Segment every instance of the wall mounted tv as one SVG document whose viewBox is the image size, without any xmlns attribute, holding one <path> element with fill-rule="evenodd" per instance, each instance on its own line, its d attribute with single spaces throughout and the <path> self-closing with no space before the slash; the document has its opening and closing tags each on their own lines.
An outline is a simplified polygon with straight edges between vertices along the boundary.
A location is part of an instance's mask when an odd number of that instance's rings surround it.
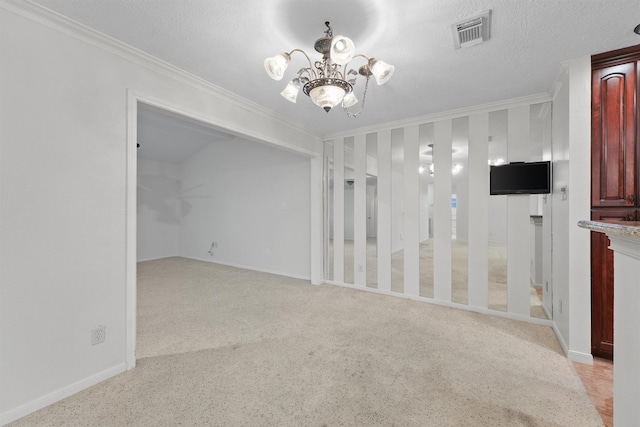
<svg viewBox="0 0 640 427">
<path fill-rule="evenodd" d="M 551 166 L 549 161 L 544 161 L 540 162 L 522 162 L 491 166 L 490 171 L 490 195 L 529 194 L 547 194 L 551 192 Z"/>
</svg>

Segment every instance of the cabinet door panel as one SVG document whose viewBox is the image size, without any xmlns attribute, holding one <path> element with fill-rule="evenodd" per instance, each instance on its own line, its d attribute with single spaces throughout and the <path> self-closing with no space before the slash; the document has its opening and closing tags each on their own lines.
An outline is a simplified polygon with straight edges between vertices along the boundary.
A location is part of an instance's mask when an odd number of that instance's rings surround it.
<svg viewBox="0 0 640 427">
<path fill-rule="evenodd" d="M 636 124 L 634 116 L 635 108 L 636 62 L 593 70 L 592 75 L 592 207 L 634 207 L 636 194 L 635 182 L 636 178 L 636 144 L 635 131 Z"/>
<path fill-rule="evenodd" d="M 592 299 L 592 352 L 594 356 L 612 359 L 614 343 L 613 331 L 614 319 L 613 315 L 614 275 L 613 251 L 609 249 L 609 239 L 605 234 L 597 232 L 591 232 L 591 269 L 592 285 L 591 289 Z M 629 220 L 630 216 L 634 217 L 636 211 L 632 209 L 593 209 L 591 215 L 591 220 Z"/>
</svg>

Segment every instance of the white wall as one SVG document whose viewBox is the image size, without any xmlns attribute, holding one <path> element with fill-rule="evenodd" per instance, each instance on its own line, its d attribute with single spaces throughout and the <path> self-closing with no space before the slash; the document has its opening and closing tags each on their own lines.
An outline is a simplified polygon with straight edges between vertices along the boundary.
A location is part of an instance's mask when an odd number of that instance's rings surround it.
<svg viewBox="0 0 640 427">
<path fill-rule="evenodd" d="M 213 142 L 202 150 L 179 164 L 145 159 L 138 159 L 138 261 L 174 256 L 180 256 L 309 279 L 310 271 L 310 235 L 309 160 L 305 157 L 236 137 L 233 141 Z M 217 247 L 210 253 L 212 242 L 217 242 Z"/>
<path fill-rule="evenodd" d="M 553 253 L 552 268 L 553 290 L 553 319 L 569 357 L 580 362 L 592 363 L 590 339 L 591 330 L 590 269 L 590 247 L 589 232 L 577 227 L 577 221 L 590 218 L 590 57 L 585 57 L 566 62 L 557 78 L 553 100 L 553 174 L 552 219 Z M 567 193 L 566 200 L 561 196 L 563 187 Z"/>
<path fill-rule="evenodd" d="M 237 138 L 231 141 L 214 142 L 179 164 L 182 187 L 181 195 L 182 215 L 180 226 L 180 256 L 188 257 L 308 279 L 310 274 L 310 203 L 309 190 L 310 180 L 309 161 L 305 157 L 264 145 Z M 211 244 L 215 241 L 217 245 L 210 255 Z"/>
<path fill-rule="evenodd" d="M 181 188 L 181 180 L 177 164 L 168 162 L 138 158 L 137 170 L 137 261 L 144 261 L 179 255 L 179 239 L 181 208 L 181 201 L 179 197 Z"/>
<path fill-rule="evenodd" d="M 568 346 L 569 340 L 569 307 L 567 303 L 569 299 L 569 288 L 568 255 L 570 248 L 568 224 L 569 213 L 567 201 L 561 199 L 561 188 L 568 185 L 569 175 L 568 171 L 569 165 L 569 111 L 570 105 L 569 76 L 567 71 L 560 76 L 560 87 L 554 97 L 553 122 L 553 178 L 552 201 L 552 229 L 554 257 L 552 271 L 554 287 L 553 298 L 553 313 L 554 321 Z"/>
<path fill-rule="evenodd" d="M 578 221 L 590 218 L 590 205 L 591 149 L 590 145 L 591 129 L 591 62 L 588 56 L 569 61 L 570 71 L 569 142 L 569 185 L 568 189 L 569 213 L 567 224 L 569 235 L 570 336 L 569 357 L 579 362 L 592 363 L 591 346 L 591 303 L 590 246 L 590 231 L 576 227 Z"/>
<path fill-rule="evenodd" d="M 0 377 L 0 424 L 6 423 L 127 369 L 126 297 L 128 270 L 127 233 L 135 233 L 135 219 L 127 229 L 127 173 L 135 177 L 135 165 L 127 164 L 127 140 L 128 126 L 136 126 L 127 121 L 127 95 L 129 90 L 198 117 L 232 133 L 245 135 L 312 156 L 322 153 L 320 139 L 257 107 L 149 57 L 145 57 L 52 16 L 28 3 L 0 1 L 0 55 L 2 62 L 0 85 L 0 115 L 3 127 L 0 142 Z M 89 340 L 92 327 L 106 325 L 106 342 L 92 347 Z M 320 177 L 310 193 L 320 194 Z M 323 224 L 319 213 L 314 224 Z M 312 224 L 312 235 L 319 237 Z"/>
</svg>

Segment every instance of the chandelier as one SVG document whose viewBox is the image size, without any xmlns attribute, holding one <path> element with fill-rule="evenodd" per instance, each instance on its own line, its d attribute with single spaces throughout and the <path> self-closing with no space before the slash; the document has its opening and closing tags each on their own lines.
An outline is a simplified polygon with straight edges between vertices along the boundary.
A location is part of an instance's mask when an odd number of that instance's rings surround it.
<svg viewBox="0 0 640 427">
<path fill-rule="evenodd" d="M 314 46 L 315 50 L 323 55 L 322 60 L 313 63 L 307 54 L 299 49 L 294 49 L 288 53 L 281 53 L 265 60 L 264 64 L 267 74 L 275 80 L 281 80 L 290 62 L 292 53 L 298 52 L 305 56 L 308 62 L 308 66 L 299 70 L 296 77 L 291 80 L 281 94 L 285 99 L 296 104 L 297 95 L 301 86 L 305 95 L 309 96 L 316 105 L 324 109 L 327 113 L 338 104 L 342 104 L 343 109 L 349 117 L 358 117 L 364 109 L 367 90 L 370 77 L 374 77 L 378 85 L 384 84 L 393 75 L 394 67 L 376 58 L 369 58 L 361 54 L 354 55 L 355 47 L 351 39 L 340 35 L 334 37 L 330 24 L 327 20 L 325 35 L 316 40 Z M 354 87 L 358 76 L 365 78 L 364 88 L 359 111 L 352 112 L 348 109 L 359 103 L 354 93 Z M 348 64 L 352 59 L 362 57 L 367 62 L 357 70 L 351 69 L 347 72 Z"/>
</svg>

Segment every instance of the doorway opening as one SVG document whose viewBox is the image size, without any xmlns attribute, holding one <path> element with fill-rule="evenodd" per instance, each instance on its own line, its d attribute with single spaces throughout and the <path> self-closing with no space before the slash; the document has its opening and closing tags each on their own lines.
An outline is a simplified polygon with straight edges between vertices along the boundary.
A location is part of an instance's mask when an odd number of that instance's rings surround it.
<svg viewBox="0 0 640 427">
<path fill-rule="evenodd" d="M 127 190 L 127 369 L 135 367 L 136 357 L 144 356 L 138 347 L 138 262 L 175 257 L 310 280 L 312 265 L 312 231 L 311 199 L 320 196 L 310 183 L 315 166 L 314 158 L 301 148 L 299 152 L 257 139 L 213 123 L 200 117 L 130 94 L 129 102 Z"/>
</svg>

